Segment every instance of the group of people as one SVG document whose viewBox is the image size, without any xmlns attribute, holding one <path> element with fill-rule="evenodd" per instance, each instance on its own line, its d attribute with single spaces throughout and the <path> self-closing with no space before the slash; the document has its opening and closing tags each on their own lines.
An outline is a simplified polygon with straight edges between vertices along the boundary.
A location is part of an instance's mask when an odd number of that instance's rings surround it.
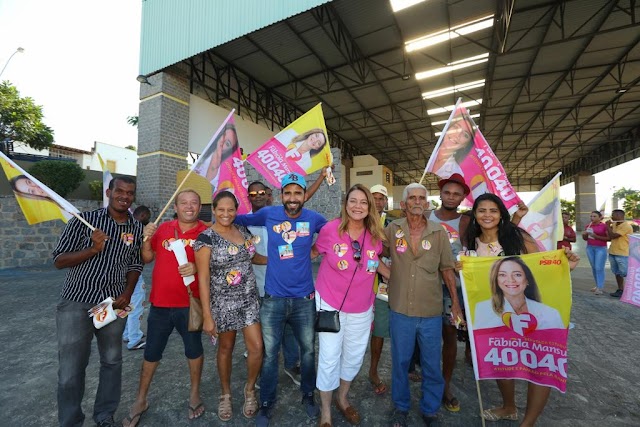
<svg viewBox="0 0 640 427">
<path fill-rule="evenodd" d="M 325 178 L 325 170 L 310 188 L 302 175 L 290 173 L 281 180 L 281 206 L 271 206 L 266 185 L 259 182 L 250 183 L 249 196 L 253 211 L 245 215 L 237 215 L 238 200 L 230 191 L 219 191 L 212 201 L 213 223 L 210 227 L 198 219 L 202 201 L 194 190 L 181 190 L 175 197 L 176 220 L 144 226 L 128 211 L 135 198 L 135 182 L 122 176 L 114 179 L 108 188 L 108 207 L 80 214 L 96 228 L 94 232 L 74 218 L 68 223 L 53 254 L 56 268 L 69 268 L 57 310 L 58 343 L 60 363 L 58 393 L 59 423 L 63 426 L 82 426 L 84 419 L 81 404 L 91 342 L 95 334 L 100 354 L 100 382 L 92 416 L 98 427 L 115 425 L 113 416 L 120 401 L 124 319 L 118 319 L 101 329 L 94 329 L 86 311 L 109 296 L 115 297 L 114 309 L 129 305 L 144 263 L 154 262 L 145 345 L 137 396 L 122 425 L 135 427 L 149 407 L 148 392 L 170 335 L 175 328 L 182 337 L 191 379 L 187 418 L 198 418 L 205 412 L 200 387 L 204 357 L 201 332 L 217 344 L 217 368 L 221 386 L 217 415 L 224 422 L 235 416 L 231 383 L 232 360 L 237 331 L 241 331 L 245 340 L 247 369 L 240 412 L 258 426 L 270 426 L 275 415 L 281 347 L 285 355 L 285 372 L 299 383 L 303 408 L 309 418 L 318 418 L 320 427 L 332 426 L 331 403 L 351 425 L 363 419 L 348 391 L 361 368 L 367 348 L 371 344 L 371 365 L 368 375 L 375 394 L 384 394 L 388 388 L 377 372 L 384 338 L 390 338 L 392 359 L 391 396 L 394 408 L 389 422 L 393 427 L 406 426 L 411 402 L 409 376 L 411 361 L 418 357 L 421 385 L 420 412 L 426 425 L 434 424 L 442 404 L 449 412 L 461 409 L 450 385 L 457 353 L 457 325 L 464 323 L 457 254 L 471 249 L 481 256 L 507 256 L 538 251 L 531 238 L 513 224 L 501 200 L 489 193 L 477 198 L 469 217 L 460 213 L 457 208 L 471 190 L 458 173 L 439 182 L 442 204 L 436 211 L 428 211 L 427 188 L 414 182 L 404 189 L 401 206 L 405 216 L 390 223 L 385 217 L 387 188 L 376 185 L 371 190 L 357 183 L 348 190 L 338 218 L 328 221 L 318 213 L 303 207 Z M 487 420 L 517 419 L 513 381 L 499 380 L 504 405 L 484 412 Z M 548 388 L 530 384 L 523 425 L 533 425 L 544 407 L 549 394 Z M 333 332 L 315 332 L 316 312 L 334 311 L 340 325 Z M 202 332 L 189 328 L 191 297 L 199 298 L 203 313 Z M 173 250 L 177 243 L 184 247 L 188 262 L 179 265 Z M 375 298 L 379 283 L 388 283 L 388 298 Z M 312 272 L 312 258 L 322 256 L 315 284 Z M 578 256 L 566 250 L 571 266 L 575 266 Z M 319 341 L 318 366 L 316 371 L 315 336 Z M 315 399 L 316 387 L 320 395 L 320 406 Z"/>
</svg>

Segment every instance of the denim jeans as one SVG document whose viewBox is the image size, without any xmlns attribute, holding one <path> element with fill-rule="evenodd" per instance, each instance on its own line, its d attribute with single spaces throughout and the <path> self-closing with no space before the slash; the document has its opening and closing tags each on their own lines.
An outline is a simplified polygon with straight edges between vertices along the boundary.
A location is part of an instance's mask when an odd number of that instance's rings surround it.
<svg viewBox="0 0 640 427">
<path fill-rule="evenodd" d="M 602 290 L 604 286 L 605 274 L 605 265 L 607 257 L 607 246 L 601 246 L 587 245 L 586 252 L 591 266 L 592 272 L 594 278 L 598 289 Z"/>
<path fill-rule="evenodd" d="M 435 415 L 439 410 L 444 390 L 444 381 L 441 370 L 441 340 L 442 316 L 426 317 L 410 317 L 391 310 L 390 315 L 391 346 L 392 362 L 392 398 L 395 408 L 404 411 L 409 411 L 411 400 L 408 373 L 409 364 L 413 354 L 416 340 L 420 348 L 420 362 L 423 378 L 421 387 L 423 396 L 420 401 L 420 411 L 426 415 Z"/>
<path fill-rule="evenodd" d="M 282 343 L 285 325 L 290 325 L 296 340 L 300 348 L 301 367 L 301 383 L 300 388 L 303 393 L 313 392 L 315 388 L 315 333 L 314 329 L 315 309 L 315 301 L 309 297 L 295 298 L 281 298 L 265 294 L 261 308 L 261 323 L 265 352 L 260 380 L 260 394 L 261 402 L 273 404 L 277 396 L 279 350 Z"/>
<path fill-rule="evenodd" d="M 282 344 L 283 357 L 284 363 L 285 368 L 291 369 L 298 365 L 299 361 L 300 351 L 291 326 L 287 324 L 285 327 Z"/>
<path fill-rule="evenodd" d="M 142 339 L 143 335 L 140 326 L 144 308 L 143 304 L 146 296 L 144 278 L 140 275 L 131 298 L 131 302 L 134 306 L 134 310 L 126 317 L 126 324 L 122 338 L 128 341 L 127 348 L 131 349 Z"/>
<path fill-rule="evenodd" d="M 95 304 L 81 303 L 62 299 L 57 306 L 56 318 L 59 362 L 57 399 L 58 403 L 58 416 L 60 426 L 82 426 L 85 418 L 81 408 L 85 385 L 85 373 L 89 360 L 93 336 L 96 336 L 100 360 L 99 382 L 94 405 L 93 420 L 97 423 L 114 416 L 120 401 L 122 373 L 122 345 L 121 338 L 125 323 L 124 319 L 119 318 L 101 329 L 95 329 L 92 321 L 87 312 Z"/>
</svg>

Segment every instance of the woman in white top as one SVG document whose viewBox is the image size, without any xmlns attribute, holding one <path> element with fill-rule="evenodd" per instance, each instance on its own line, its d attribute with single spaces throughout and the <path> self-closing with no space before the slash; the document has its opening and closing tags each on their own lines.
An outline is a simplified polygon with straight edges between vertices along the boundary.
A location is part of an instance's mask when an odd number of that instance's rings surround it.
<svg viewBox="0 0 640 427">
<path fill-rule="evenodd" d="M 310 171 L 312 164 L 312 158 L 322 151 L 327 139 L 322 129 L 318 128 L 313 128 L 302 134 L 293 137 L 290 143 L 287 147 L 286 157 L 294 160 L 306 172 Z"/>
<path fill-rule="evenodd" d="M 470 224 L 467 228 L 463 243 L 469 252 L 473 252 L 480 256 L 510 256 L 538 252 L 538 247 L 534 239 L 527 233 L 511 223 L 510 214 L 501 199 L 493 194 L 487 193 L 476 198 L 472 210 L 472 218 Z M 518 413 L 515 402 L 515 380 L 496 380 L 503 400 L 503 406 L 485 410 L 482 414 L 483 418 L 490 421 L 507 420 L 518 421 Z M 550 392 L 550 387 L 529 383 L 528 387 L 526 411 L 521 426 L 533 426 L 546 405 Z M 509 304 L 515 304 L 516 313 L 533 307 L 534 298 L 527 299 L 515 296 L 521 291 L 514 289 L 523 285 L 516 286 L 512 284 L 509 299 Z M 569 261 L 570 268 L 574 269 L 580 259 L 577 255 L 565 248 L 565 252 Z M 505 310 L 507 305 L 491 299 L 492 312 L 495 308 Z M 505 261 L 514 259 L 509 257 Z M 527 296 L 523 291 L 522 296 Z"/>
</svg>

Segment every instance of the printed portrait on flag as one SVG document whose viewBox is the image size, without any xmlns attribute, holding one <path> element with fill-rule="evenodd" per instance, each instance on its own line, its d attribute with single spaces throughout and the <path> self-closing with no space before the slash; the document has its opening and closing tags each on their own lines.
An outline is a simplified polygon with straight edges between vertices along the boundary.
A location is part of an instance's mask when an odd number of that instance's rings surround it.
<svg viewBox="0 0 640 427">
<path fill-rule="evenodd" d="M 528 205 L 529 211 L 520 221 L 519 227 L 525 230 L 535 239 L 537 244 L 541 251 L 549 251 L 557 248 L 557 242 L 563 238 L 564 230 L 561 213 L 560 196 L 560 172 L 538 192 Z"/>
<path fill-rule="evenodd" d="M 456 173 L 465 176 L 460 166 L 473 147 L 473 143 L 476 130 L 475 126 L 472 121 L 466 119 L 465 115 L 460 110 L 452 117 L 451 122 L 445 132 L 433 165 L 433 173 L 444 179 Z"/>
<path fill-rule="evenodd" d="M 629 252 L 627 274 L 625 278 L 623 294 L 620 300 L 623 302 L 631 304 L 640 307 L 640 235 L 629 235 Z"/>
<path fill-rule="evenodd" d="M 214 188 L 218 188 L 218 183 L 220 176 L 220 168 L 224 161 L 231 157 L 235 152 L 240 150 L 235 123 L 231 121 L 225 124 L 212 143 L 209 144 L 201 155 L 202 159 L 194 169 L 194 172 L 206 178 L 211 183 Z"/>
<path fill-rule="evenodd" d="M 571 284 L 568 261 L 562 249 L 519 256 L 495 257 L 462 257 L 463 268 L 461 274 L 467 312 L 467 320 L 475 362 L 474 370 L 478 379 L 522 379 L 541 385 L 553 387 L 562 392 L 566 390 L 567 341 L 571 302 Z"/>
<path fill-rule="evenodd" d="M 307 175 L 320 169 L 331 165 L 333 161 L 331 153 L 321 104 L 318 104 L 288 126 L 247 157 L 247 161 L 274 187 L 279 188 L 283 177 L 293 172 L 303 175 Z"/>
</svg>

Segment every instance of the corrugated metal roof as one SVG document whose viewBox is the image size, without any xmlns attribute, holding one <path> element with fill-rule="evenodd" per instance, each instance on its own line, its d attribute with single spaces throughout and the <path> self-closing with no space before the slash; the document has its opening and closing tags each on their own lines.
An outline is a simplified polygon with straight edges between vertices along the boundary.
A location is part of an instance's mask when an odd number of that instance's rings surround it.
<svg viewBox="0 0 640 427">
<path fill-rule="evenodd" d="M 143 1 L 142 14 L 140 62 L 140 74 L 148 75 L 180 61 L 269 25 L 328 2 L 329 0 L 273 0 L 269 1 L 259 0 L 148 0 Z"/>
</svg>

